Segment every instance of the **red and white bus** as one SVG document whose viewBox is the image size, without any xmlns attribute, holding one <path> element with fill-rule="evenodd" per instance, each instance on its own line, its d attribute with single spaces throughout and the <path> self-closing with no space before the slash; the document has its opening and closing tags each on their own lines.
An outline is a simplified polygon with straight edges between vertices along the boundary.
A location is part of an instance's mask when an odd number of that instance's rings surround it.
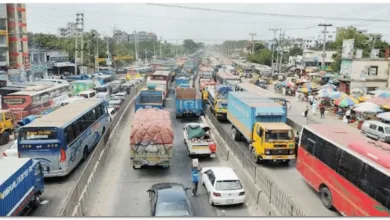
<svg viewBox="0 0 390 220">
<path fill-rule="evenodd" d="M 61 102 L 69 98 L 70 90 L 70 86 L 68 85 L 43 84 L 26 88 L 22 91 L 12 93 L 8 95 L 3 98 L 3 109 L 10 109 L 13 114 L 15 118 L 19 120 L 30 115 L 39 114 L 43 111 L 52 106 L 61 105 Z"/>
<path fill-rule="evenodd" d="M 157 88 L 158 88 L 162 89 L 163 93 L 163 99 L 164 99 L 168 96 L 171 79 L 171 76 L 172 72 L 170 71 L 156 71 L 149 77 L 148 78 L 147 83 L 150 84 L 155 84 Z"/>
<path fill-rule="evenodd" d="M 365 137 L 353 128 L 346 125 L 314 124 L 310 124 L 302 128 L 298 152 L 297 165 L 297 169 L 308 183 L 319 193 L 324 206 L 330 209 L 334 208 L 341 214 L 345 216 L 390 216 L 390 145 L 381 142 L 377 142 Z"/>
</svg>

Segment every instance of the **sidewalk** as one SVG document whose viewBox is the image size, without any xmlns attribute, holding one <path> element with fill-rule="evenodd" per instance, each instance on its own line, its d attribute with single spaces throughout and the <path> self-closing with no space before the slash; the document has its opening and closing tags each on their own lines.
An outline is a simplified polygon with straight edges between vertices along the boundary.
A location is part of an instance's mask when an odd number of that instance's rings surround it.
<svg viewBox="0 0 390 220">
<path fill-rule="evenodd" d="M 325 112 L 325 119 L 321 119 L 319 110 L 318 108 L 314 116 L 308 102 L 297 101 L 295 96 L 284 96 L 281 94 L 275 92 L 273 85 L 269 85 L 268 89 L 264 92 L 264 96 L 269 97 L 282 97 L 291 102 L 291 107 L 288 111 L 288 118 L 296 123 L 300 125 L 313 124 L 313 123 L 320 124 L 346 125 L 347 125 L 337 118 L 335 114 L 327 109 Z M 306 106 L 309 106 L 308 118 L 306 118 L 302 115 L 305 110 Z M 346 127 L 352 127 L 357 128 L 357 122 L 350 125 Z M 249 82 L 250 79 L 242 79 L 243 82 Z"/>
</svg>

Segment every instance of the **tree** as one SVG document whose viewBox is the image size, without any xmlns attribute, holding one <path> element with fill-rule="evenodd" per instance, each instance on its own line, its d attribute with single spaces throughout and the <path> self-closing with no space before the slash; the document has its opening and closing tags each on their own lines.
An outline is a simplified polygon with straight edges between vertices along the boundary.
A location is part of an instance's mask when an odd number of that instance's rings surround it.
<svg viewBox="0 0 390 220">
<path fill-rule="evenodd" d="M 298 47 L 295 47 L 291 48 L 289 52 L 290 56 L 295 56 L 302 55 L 303 53 L 303 52 L 302 48 Z"/>
<path fill-rule="evenodd" d="M 248 60 L 251 62 L 257 63 L 265 65 L 271 66 L 272 55 L 272 51 L 271 51 L 267 49 L 264 49 L 257 53 L 256 53 L 253 55 L 248 56 Z"/>
</svg>

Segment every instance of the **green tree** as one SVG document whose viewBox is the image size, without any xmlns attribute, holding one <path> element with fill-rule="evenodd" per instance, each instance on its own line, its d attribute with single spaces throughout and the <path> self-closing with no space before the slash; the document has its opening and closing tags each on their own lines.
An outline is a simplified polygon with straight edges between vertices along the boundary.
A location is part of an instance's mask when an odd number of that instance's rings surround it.
<svg viewBox="0 0 390 220">
<path fill-rule="evenodd" d="M 290 49 L 289 54 L 291 56 L 295 56 L 302 55 L 303 53 L 303 52 L 302 48 L 298 47 L 294 47 Z"/>
<path fill-rule="evenodd" d="M 249 55 L 248 58 L 249 61 L 252 62 L 261 64 L 271 66 L 272 60 L 272 51 L 271 51 L 267 49 L 264 49 L 259 52 L 254 54 L 255 55 Z"/>
</svg>

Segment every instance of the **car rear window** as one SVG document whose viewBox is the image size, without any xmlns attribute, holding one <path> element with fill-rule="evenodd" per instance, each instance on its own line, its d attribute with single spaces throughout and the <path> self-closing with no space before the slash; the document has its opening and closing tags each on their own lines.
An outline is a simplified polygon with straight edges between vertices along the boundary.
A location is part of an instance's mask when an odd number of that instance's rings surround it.
<svg viewBox="0 0 390 220">
<path fill-rule="evenodd" d="M 242 186 L 239 180 L 225 180 L 221 181 L 217 181 L 216 186 L 216 190 L 237 190 L 242 189 Z"/>
<path fill-rule="evenodd" d="M 189 208 L 185 201 L 173 201 L 171 202 L 160 202 L 157 204 L 156 211 L 156 216 L 189 216 L 190 214 L 188 210 L 189 210 Z"/>
</svg>

